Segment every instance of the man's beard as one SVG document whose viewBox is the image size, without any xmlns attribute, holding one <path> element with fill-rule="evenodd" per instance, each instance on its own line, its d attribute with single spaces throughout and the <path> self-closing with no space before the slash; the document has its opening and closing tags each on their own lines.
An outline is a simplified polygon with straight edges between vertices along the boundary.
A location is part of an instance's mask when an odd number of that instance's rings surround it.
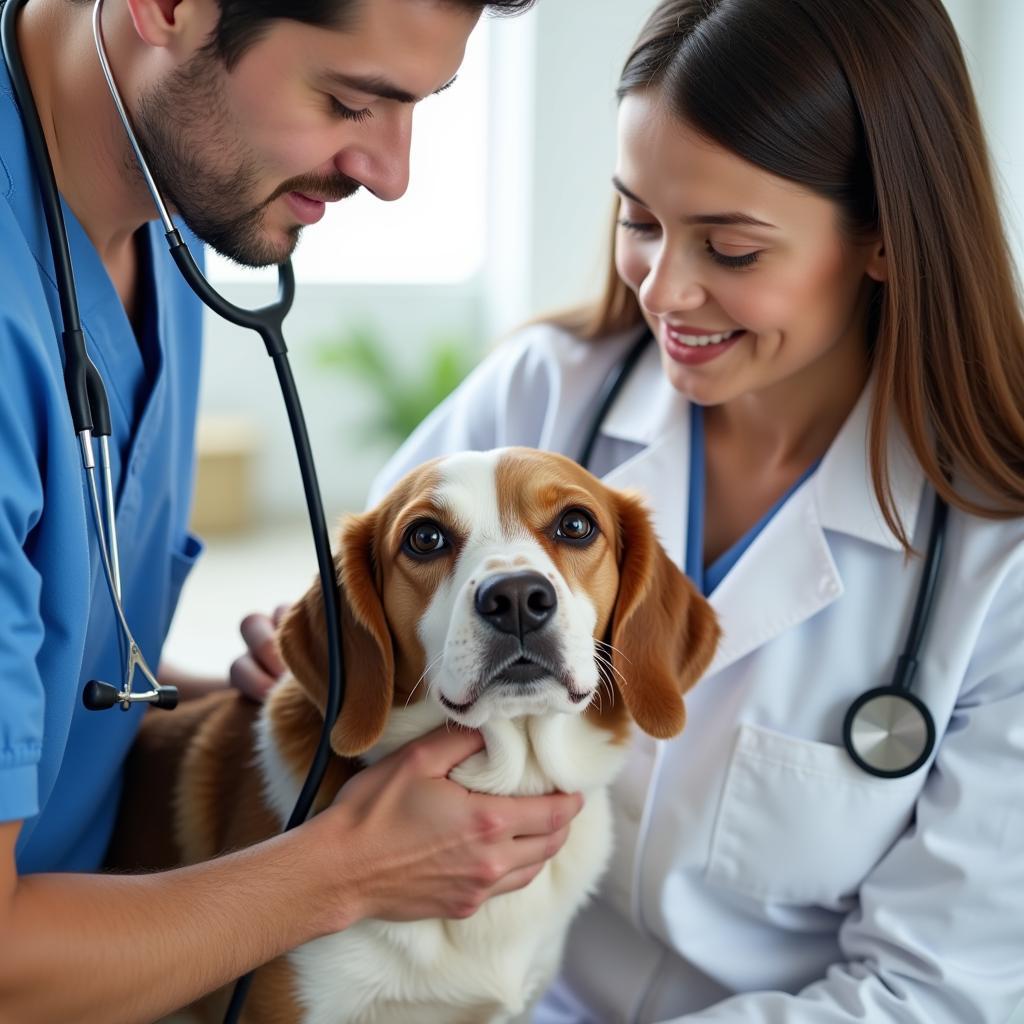
<svg viewBox="0 0 1024 1024">
<path fill-rule="evenodd" d="M 275 245 L 267 236 L 264 226 L 268 206 L 281 196 L 293 191 L 326 199 L 345 199 L 361 188 L 359 182 L 342 175 L 332 178 L 308 174 L 285 181 L 265 200 L 252 205 L 258 182 L 259 158 L 233 132 L 233 121 L 224 104 L 222 79 L 226 72 L 220 58 L 201 49 L 187 64 L 173 72 L 140 98 L 133 120 L 139 144 L 159 190 L 193 232 L 222 255 L 244 266 L 259 267 L 285 262 L 297 246 L 302 225 L 289 229 L 287 243 Z M 133 178 L 140 172 L 129 149 L 128 170 Z M 208 167 L 203 157 L 216 154 L 217 168 Z"/>
</svg>

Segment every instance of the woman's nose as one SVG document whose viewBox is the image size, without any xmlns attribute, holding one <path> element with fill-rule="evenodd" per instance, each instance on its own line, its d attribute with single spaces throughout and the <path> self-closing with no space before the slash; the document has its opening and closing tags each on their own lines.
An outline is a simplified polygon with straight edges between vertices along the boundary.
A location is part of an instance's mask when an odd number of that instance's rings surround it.
<svg viewBox="0 0 1024 1024">
<path fill-rule="evenodd" d="M 697 309 L 704 305 L 708 298 L 706 289 L 701 280 L 694 260 L 684 253 L 667 251 L 664 247 L 651 266 L 639 289 L 639 298 L 644 309 L 651 315 L 662 316 L 675 312 Z"/>
</svg>

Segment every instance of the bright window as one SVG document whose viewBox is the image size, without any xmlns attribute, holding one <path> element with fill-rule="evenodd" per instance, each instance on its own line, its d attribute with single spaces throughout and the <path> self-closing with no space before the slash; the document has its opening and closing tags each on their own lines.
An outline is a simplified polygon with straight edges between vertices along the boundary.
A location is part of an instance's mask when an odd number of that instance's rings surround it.
<svg viewBox="0 0 1024 1024">
<path fill-rule="evenodd" d="M 456 83 L 443 94 L 426 99 L 416 108 L 411 156 L 411 182 L 405 197 L 393 203 L 382 202 L 363 190 L 350 199 L 329 206 L 321 223 L 305 229 L 292 261 L 298 281 L 305 283 L 455 283 L 475 276 L 483 263 L 486 235 L 486 196 L 489 21 L 485 17 L 471 38 Z M 239 267 L 210 251 L 208 258 L 209 274 L 215 282 L 276 280 L 275 270 L 254 271 Z"/>
</svg>

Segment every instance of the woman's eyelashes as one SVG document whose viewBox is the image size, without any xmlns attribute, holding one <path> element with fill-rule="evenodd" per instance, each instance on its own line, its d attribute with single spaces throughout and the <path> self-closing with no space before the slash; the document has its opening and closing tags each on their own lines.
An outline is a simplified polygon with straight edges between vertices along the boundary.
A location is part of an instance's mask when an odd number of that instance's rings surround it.
<svg viewBox="0 0 1024 1024">
<path fill-rule="evenodd" d="M 705 239 L 704 246 L 707 254 L 716 264 L 732 269 L 741 269 L 752 266 L 761 256 L 762 251 L 758 250 L 734 256 L 728 255 L 714 248 L 710 239 Z M 618 223 L 624 230 L 642 237 L 651 237 L 657 234 L 660 229 L 659 225 L 655 222 L 638 221 L 627 218 L 619 218 Z"/>
<path fill-rule="evenodd" d="M 656 234 L 659 228 L 657 223 L 632 220 L 628 218 L 623 217 L 618 219 L 619 226 L 631 233 L 642 236 L 650 236 Z"/>
<path fill-rule="evenodd" d="M 750 266 L 757 262 L 761 254 L 761 250 L 755 250 L 748 253 L 732 256 L 727 255 L 714 248 L 710 240 L 706 240 L 705 245 L 706 251 L 713 261 L 723 266 L 735 269 L 739 269 Z"/>
</svg>

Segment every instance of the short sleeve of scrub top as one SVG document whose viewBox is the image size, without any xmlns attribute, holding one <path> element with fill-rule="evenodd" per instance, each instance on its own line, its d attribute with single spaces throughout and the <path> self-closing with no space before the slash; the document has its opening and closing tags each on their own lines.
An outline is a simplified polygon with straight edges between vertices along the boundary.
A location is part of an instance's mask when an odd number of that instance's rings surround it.
<svg viewBox="0 0 1024 1024">
<path fill-rule="evenodd" d="M 78 445 L 68 411 L 62 373 L 61 322 L 50 249 L 34 175 L 6 69 L 0 69 L 0 473 L 0 821 L 23 821 L 15 853 L 19 872 L 96 869 L 102 862 L 117 807 L 121 766 L 144 710 L 89 712 L 82 707 L 81 690 L 88 679 L 122 680 L 120 640 L 101 568 Z M 155 669 L 181 586 L 201 547 L 186 531 L 192 486 L 194 429 L 199 378 L 201 309 L 167 255 L 158 223 L 148 225 L 137 236 L 145 313 L 137 338 L 98 255 L 72 211 L 64 209 L 88 350 L 106 383 L 112 419 L 111 452 L 124 603 L 129 623 L 149 664 Z M 196 239 L 184 232 L 194 254 L 201 255 Z"/>
</svg>

